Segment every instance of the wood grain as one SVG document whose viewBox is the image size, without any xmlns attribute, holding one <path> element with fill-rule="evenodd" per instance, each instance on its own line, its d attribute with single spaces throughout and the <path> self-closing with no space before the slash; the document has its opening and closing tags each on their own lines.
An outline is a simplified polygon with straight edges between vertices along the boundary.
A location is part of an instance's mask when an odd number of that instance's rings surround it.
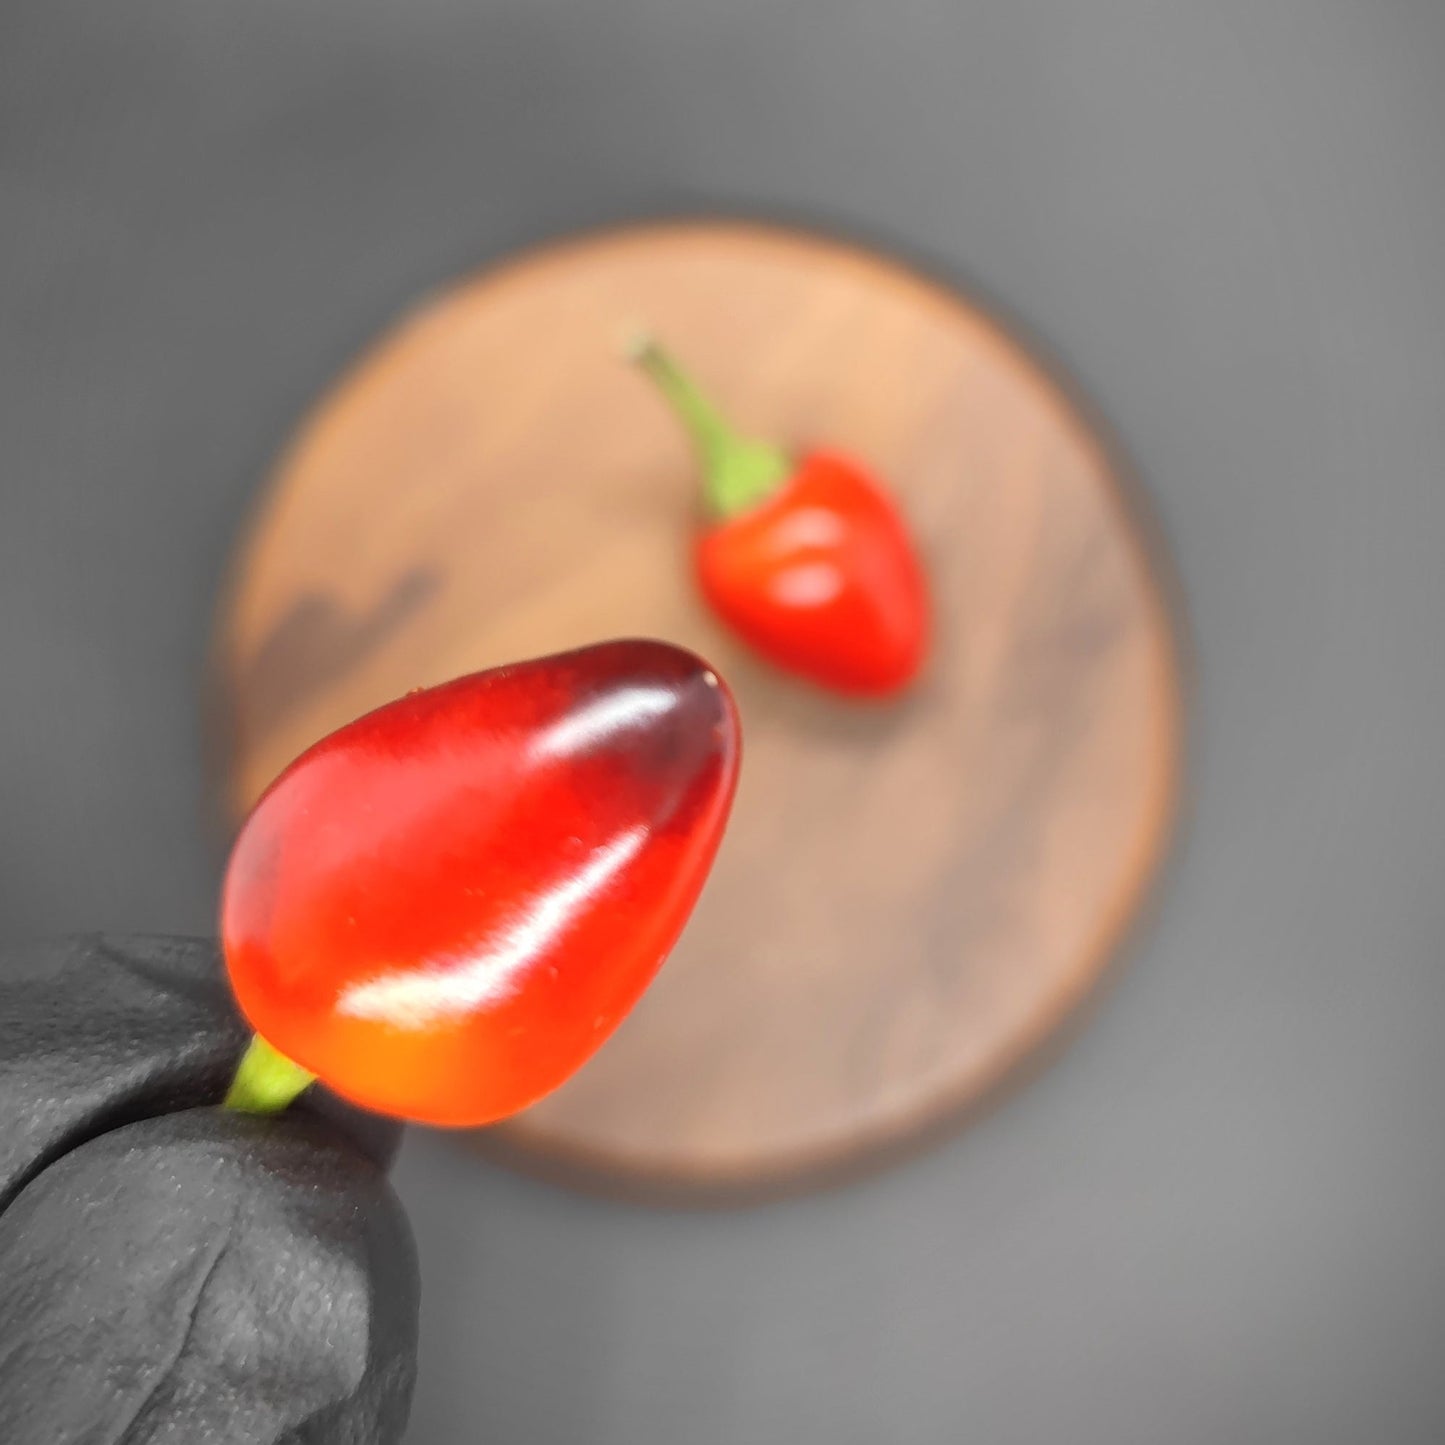
<svg viewBox="0 0 1445 1445">
<path fill-rule="evenodd" d="M 502 1131 L 509 1149 L 665 1187 L 742 1188 L 861 1161 L 970 1104 L 1055 1032 L 1103 970 L 1160 857 L 1172 811 L 1179 757 L 1179 688 L 1170 618 L 1108 452 L 1070 400 L 1010 336 L 959 296 L 878 255 L 815 236 L 749 224 L 682 223 L 625 229 L 545 248 L 448 290 L 410 314 L 318 405 L 280 465 L 242 551 L 218 626 L 215 655 L 229 738 L 223 793 L 235 818 L 290 758 L 329 729 L 415 685 L 612 635 L 659 635 L 698 649 L 733 682 L 744 716 L 747 755 L 733 826 L 693 924 L 644 1005 L 579 1077 Z M 926 552 L 938 613 L 937 653 L 923 685 L 899 706 L 846 705 L 766 669 L 717 626 L 689 587 L 685 538 L 694 518 L 692 461 L 674 424 L 617 352 L 621 332 L 640 321 L 662 335 L 744 425 L 797 446 L 819 440 L 863 457 L 894 485 Z"/>
</svg>

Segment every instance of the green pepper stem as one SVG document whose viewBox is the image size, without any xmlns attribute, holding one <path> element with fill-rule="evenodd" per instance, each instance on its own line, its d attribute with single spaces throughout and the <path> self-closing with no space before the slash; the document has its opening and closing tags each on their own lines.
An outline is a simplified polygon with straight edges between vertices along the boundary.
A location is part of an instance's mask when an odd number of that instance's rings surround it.
<svg viewBox="0 0 1445 1445">
<path fill-rule="evenodd" d="M 717 520 L 728 519 L 760 503 L 778 489 L 793 469 L 783 450 L 749 438 L 736 431 L 675 361 L 649 336 L 643 333 L 629 345 L 629 356 L 654 382 L 688 432 L 700 456 L 704 472 L 704 496 L 709 513 Z"/>
<path fill-rule="evenodd" d="M 249 1114 L 267 1115 L 281 1112 L 314 1082 L 315 1076 L 279 1052 L 260 1035 L 255 1034 L 243 1055 L 223 1104 L 226 1109 Z"/>
</svg>

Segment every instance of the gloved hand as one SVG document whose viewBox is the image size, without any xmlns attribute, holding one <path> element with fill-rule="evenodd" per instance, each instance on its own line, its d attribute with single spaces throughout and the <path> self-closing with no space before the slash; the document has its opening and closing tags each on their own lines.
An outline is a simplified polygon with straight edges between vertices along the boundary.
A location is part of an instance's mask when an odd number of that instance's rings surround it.
<svg viewBox="0 0 1445 1445">
<path fill-rule="evenodd" d="M 352 1110 L 317 1087 L 281 1118 L 257 1119 L 217 1109 L 249 1036 L 230 999 L 214 943 L 199 940 L 103 937 L 71 940 L 0 955 L 0 1442 L 15 1445 L 393 1445 L 403 1433 L 414 1376 L 418 1286 L 413 1238 L 384 1172 L 400 1139 L 398 1126 Z"/>
</svg>

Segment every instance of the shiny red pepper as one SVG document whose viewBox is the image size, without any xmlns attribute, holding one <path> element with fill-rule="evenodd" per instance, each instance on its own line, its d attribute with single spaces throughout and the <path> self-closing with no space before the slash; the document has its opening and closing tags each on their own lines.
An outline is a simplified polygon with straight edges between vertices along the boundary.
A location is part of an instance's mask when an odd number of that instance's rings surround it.
<svg viewBox="0 0 1445 1445">
<path fill-rule="evenodd" d="M 930 629 L 929 602 L 923 571 L 902 516 L 891 497 L 855 461 L 825 452 L 811 452 L 794 463 L 780 450 L 738 435 L 668 355 L 649 339 L 634 348 L 634 359 L 654 379 L 690 432 L 703 464 L 708 522 L 695 541 L 694 564 L 698 586 L 715 612 L 764 658 L 815 683 L 844 694 L 881 697 L 900 692 L 916 677 L 926 657 Z"/>
<path fill-rule="evenodd" d="M 739 760 L 738 718 L 727 687 L 695 656 L 657 641 L 614 642 L 484 672 L 402 698 L 338 730 L 297 759 L 259 801 L 234 843 L 223 890 L 221 932 L 232 990 L 257 1035 L 227 1103 L 261 1112 L 282 1106 L 314 1077 L 366 1108 L 441 1126 L 480 1125 L 513 1113 L 557 1086 L 597 1049 L 642 994 L 685 925 L 717 850 L 734 792 Z"/>
</svg>

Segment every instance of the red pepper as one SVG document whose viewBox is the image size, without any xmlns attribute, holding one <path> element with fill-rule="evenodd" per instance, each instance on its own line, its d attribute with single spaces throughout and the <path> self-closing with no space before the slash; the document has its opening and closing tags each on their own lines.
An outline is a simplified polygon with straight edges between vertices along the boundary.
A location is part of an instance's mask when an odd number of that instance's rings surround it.
<svg viewBox="0 0 1445 1445">
<path fill-rule="evenodd" d="M 927 583 L 903 519 L 888 493 L 853 460 L 825 452 L 806 453 L 794 465 L 782 450 L 737 434 L 669 356 L 648 339 L 636 346 L 633 358 L 654 379 L 692 435 L 703 464 L 708 522 L 696 539 L 693 562 L 699 587 L 714 611 L 760 654 L 780 667 L 843 694 L 882 697 L 899 692 L 915 678 L 926 656 L 930 626 Z"/>
<path fill-rule="evenodd" d="M 597 1049 L 641 995 L 683 929 L 711 865 L 730 808 L 739 762 L 738 722 L 730 692 L 701 660 L 663 642 L 609 643 L 477 674 L 402 698 L 342 728 L 304 753 L 266 792 L 242 828 L 230 858 L 223 891 L 221 937 L 235 997 L 257 1034 L 227 1103 L 261 1113 L 283 1106 L 314 1077 L 366 1108 L 438 1125 L 475 1126 L 512 1114 L 557 1086 Z"/>
</svg>

